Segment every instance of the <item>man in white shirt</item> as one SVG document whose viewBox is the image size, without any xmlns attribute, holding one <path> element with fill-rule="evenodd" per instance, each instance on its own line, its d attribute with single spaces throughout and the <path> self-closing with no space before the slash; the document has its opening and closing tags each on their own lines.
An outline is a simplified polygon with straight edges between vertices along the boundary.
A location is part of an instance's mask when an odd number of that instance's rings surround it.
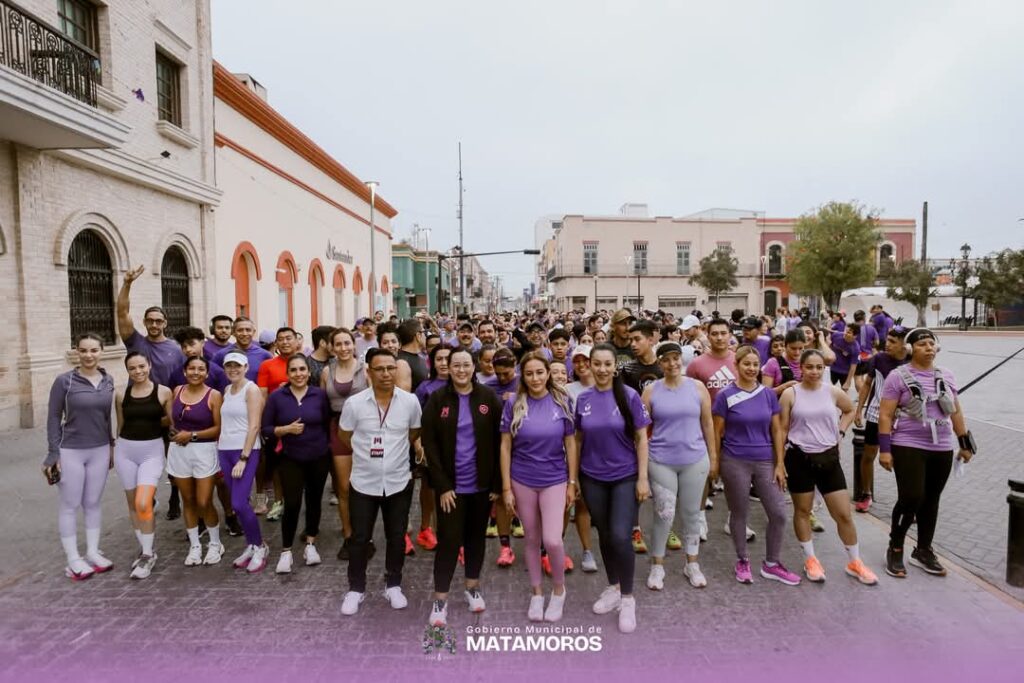
<svg viewBox="0 0 1024 683">
<path fill-rule="evenodd" d="M 349 591 L 343 599 L 342 614 L 355 615 L 365 595 L 366 582 L 367 551 L 379 510 L 382 514 L 386 540 L 386 595 L 393 609 L 404 609 L 408 603 L 401 589 L 406 533 L 413 490 L 409 461 L 410 444 L 420 436 L 421 407 L 416 396 L 395 386 L 398 367 L 396 357 L 385 349 L 372 348 L 367 351 L 366 362 L 371 380 L 371 387 L 346 400 L 339 422 L 339 438 L 353 451 L 349 501 L 352 531 L 348 571 Z"/>
</svg>

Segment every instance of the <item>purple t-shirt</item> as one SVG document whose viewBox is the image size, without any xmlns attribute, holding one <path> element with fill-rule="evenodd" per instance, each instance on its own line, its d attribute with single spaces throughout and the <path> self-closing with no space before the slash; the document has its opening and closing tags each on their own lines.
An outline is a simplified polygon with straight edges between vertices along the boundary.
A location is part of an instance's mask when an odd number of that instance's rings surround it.
<svg viewBox="0 0 1024 683">
<path fill-rule="evenodd" d="M 244 350 L 235 345 L 231 345 L 219 351 L 213 359 L 213 363 L 223 368 L 224 359 L 228 353 L 235 351 L 243 353 L 247 357 L 248 363 L 246 373 L 246 378 L 253 382 L 257 381 L 260 367 L 263 362 L 274 357 L 270 352 L 264 349 L 257 344 L 253 343 Z"/>
<path fill-rule="evenodd" d="M 419 400 L 421 408 L 425 406 L 431 394 L 435 391 L 443 387 L 448 383 L 447 379 L 432 378 L 422 382 L 416 389 L 415 394 Z"/>
<path fill-rule="evenodd" d="M 580 468 L 587 475 L 600 481 L 615 481 L 637 474 L 638 470 L 635 442 L 625 434 L 625 421 L 616 403 L 613 390 L 600 391 L 594 386 L 580 394 L 576 401 L 575 412 L 575 427 L 584 433 L 582 450 L 580 454 Z M 638 393 L 628 386 L 623 386 L 632 418 L 633 431 L 645 428 L 651 424 L 651 419 Z"/>
<path fill-rule="evenodd" d="M 772 357 L 762 366 L 762 375 L 773 378 L 773 387 L 777 387 L 784 383 L 784 380 L 778 358 Z M 802 373 L 799 360 L 795 361 L 791 361 L 783 356 L 786 363 L 793 373 L 793 379 L 799 381 L 802 377 Z"/>
<path fill-rule="evenodd" d="M 205 341 L 202 352 L 204 357 L 209 361 L 212 362 L 215 357 L 223 350 L 234 345 L 229 342 L 223 345 L 219 344 L 214 338 L 210 338 Z"/>
<path fill-rule="evenodd" d="M 570 417 L 554 400 L 549 393 L 540 400 L 527 396 L 527 412 L 512 440 L 511 477 L 519 483 L 534 488 L 544 488 L 568 481 L 568 471 L 563 439 L 574 434 L 574 426 Z M 501 433 L 510 433 L 515 400 L 505 401 L 500 428 Z"/>
<path fill-rule="evenodd" d="M 760 461 L 773 459 L 773 447 L 771 435 L 771 417 L 781 411 L 775 392 L 762 386 L 757 387 L 753 392 L 747 392 L 734 384 L 719 392 L 713 401 L 712 414 L 725 418 L 725 427 L 722 443 L 723 452 L 737 459 Z"/>
<path fill-rule="evenodd" d="M 837 375 L 845 379 L 852 365 L 856 365 L 859 361 L 859 356 L 861 348 L 857 341 L 847 342 L 842 332 L 833 332 L 831 339 L 831 346 L 835 354 L 836 358 L 830 367 L 830 371 L 833 375 Z"/>
<path fill-rule="evenodd" d="M 861 348 L 861 360 L 866 361 L 872 350 L 876 348 L 879 337 L 875 328 L 870 325 L 862 324 L 858 336 L 858 342 Z"/>
<path fill-rule="evenodd" d="M 519 384 L 519 377 L 515 376 L 512 381 L 506 384 L 499 382 L 496 377 L 495 380 L 490 386 L 501 401 L 504 402 L 513 398 L 518 390 Z"/>
<path fill-rule="evenodd" d="M 172 372 L 179 368 L 186 358 L 178 343 L 170 339 L 165 339 L 159 342 L 153 342 L 135 330 L 125 343 L 127 350 L 141 352 L 149 359 L 151 367 L 150 378 L 156 383 L 168 386 Z"/>
<path fill-rule="evenodd" d="M 766 363 L 771 356 L 771 341 L 770 337 L 762 335 L 757 337 L 753 342 L 744 342 L 751 345 L 757 350 L 762 365 Z"/>
<path fill-rule="evenodd" d="M 894 326 L 894 320 L 882 311 L 873 315 L 870 320 L 871 325 L 875 328 L 879 339 L 884 340 L 888 334 L 889 330 Z"/>
<path fill-rule="evenodd" d="M 459 394 L 458 419 L 456 433 L 456 443 L 454 459 L 455 469 L 455 494 L 471 494 L 480 491 L 477 479 L 476 452 L 476 445 L 474 436 L 473 417 L 469 394 Z"/>
<path fill-rule="evenodd" d="M 222 393 L 229 383 L 224 370 L 219 366 L 213 363 L 209 363 L 209 369 L 207 378 L 204 384 Z M 170 374 L 167 386 L 172 389 L 187 383 L 184 371 L 184 363 Z"/>
<path fill-rule="evenodd" d="M 897 411 L 897 423 L 891 433 L 891 444 L 933 451 L 948 451 L 953 449 L 956 443 L 950 418 L 942 413 L 937 401 L 930 400 L 926 402 L 925 420 L 936 420 L 935 431 L 937 440 L 933 440 L 930 422 L 915 419 L 904 413 Z M 899 372 L 893 371 L 887 376 L 881 395 L 882 400 L 896 399 L 899 406 L 904 406 L 912 396 Z M 934 370 L 921 370 L 908 365 L 906 366 L 917 380 L 926 396 L 931 397 L 936 396 Z M 958 394 L 953 374 L 945 369 L 941 369 L 942 376 L 948 389 L 955 398 Z"/>
</svg>

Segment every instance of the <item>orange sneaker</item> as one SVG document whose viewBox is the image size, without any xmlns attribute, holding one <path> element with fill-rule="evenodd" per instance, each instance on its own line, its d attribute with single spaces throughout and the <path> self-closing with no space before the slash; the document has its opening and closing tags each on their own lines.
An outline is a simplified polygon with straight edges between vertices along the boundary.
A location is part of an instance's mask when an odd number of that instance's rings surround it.
<svg viewBox="0 0 1024 683">
<path fill-rule="evenodd" d="M 638 528 L 632 531 L 632 546 L 635 553 L 639 554 L 643 554 L 647 553 L 647 547 L 643 537 L 642 531 Z"/>
<path fill-rule="evenodd" d="M 816 557 L 812 556 L 805 559 L 804 566 L 804 572 L 808 580 L 812 582 L 824 582 L 826 577 L 822 566 Z"/>
<path fill-rule="evenodd" d="M 567 553 L 564 557 L 564 571 L 569 574 L 574 568 L 574 564 L 572 560 Z"/>
<path fill-rule="evenodd" d="M 541 559 L 541 563 L 543 571 L 546 575 L 550 576 L 552 572 L 552 568 L 549 555 L 544 555 Z"/>
<path fill-rule="evenodd" d="M 510 546 L 502 546 L 497 561 L 497 566 L 502 567 L 508 567 L 512 566 L 515 560 L 515 556 Z"/>
<path fill-rule="evenodd" d="M 878 582 L 877 576 L 864 564 L 862 560 L 858 559 L 850 562 L 846 565 L 846 573 L 855 578 L 861 583 L 865 585 L 876 585 Z"/>
<path fill-rule="evenodd" d="M 428 527 L 421 530 L 418 535 L 416 540 L 417 544 L 426 550 L 434 550 L 437 545 L 437 538 L 432 528 Z"/>
<path fill-rule="evenodd" d="M 415 555 L 415 548 L 408 533 L 405 533 L 405 548 L 404 552 L 406 556 Z"/>
</svg>

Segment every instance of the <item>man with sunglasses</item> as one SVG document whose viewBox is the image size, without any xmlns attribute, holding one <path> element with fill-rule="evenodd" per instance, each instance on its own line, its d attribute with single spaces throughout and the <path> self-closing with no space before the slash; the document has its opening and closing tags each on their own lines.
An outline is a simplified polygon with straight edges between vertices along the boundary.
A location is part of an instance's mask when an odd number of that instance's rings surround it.
<svg viewBox="0 0 1024 683">
<path fill-rule="evenodd" d="M 135 327 L 130 314 L 130 292 L 132 283 L 142 275 L 145 267 L 141 265 L 125 274 L 124 282 L 118 294 L 116 307 L 118 320 L 118 331 L 128 350 L 140 352 L 149 359 L 151 367 L 150 378 L 154 383 L 169 386 L 170 375 L 183 365 L 185 357 L 178 343 L 165 335 L 167 327 L 167 316 L 160 306 L 151 306 L 145 310 L 143 319 L 146 335 L 141 335 Z"/>
</svg>

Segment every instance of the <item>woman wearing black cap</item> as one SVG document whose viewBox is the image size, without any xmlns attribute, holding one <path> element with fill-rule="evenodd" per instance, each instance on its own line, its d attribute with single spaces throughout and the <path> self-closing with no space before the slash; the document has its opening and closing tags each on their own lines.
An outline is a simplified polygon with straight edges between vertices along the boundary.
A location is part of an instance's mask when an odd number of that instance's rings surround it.
<svg viewBox="0 0 1024 683">
<path fill-rule="evenodd" d="M 887 377 L 882 390 L 878 425 L 879 459 L 882 468 L 896 473 L 898 498 L 893 510 L 889 545 L 886 560 L 886 573 L 899 578 L 907 577 L 903 557 L 904 540 L 909 527 L 916 521 L 918 531 L 917 546 L 911 556 L 912 562 L 932 575 L 944 576 L 946 571 L 933 552 L 931 545 L 937 521 L 939 501 L 953 464 L 953 450 L 958 449 L 957 460 L 968 463 L 976 450 L 973 438 L 967 429 L 952 373 L 933 364 L 940 345 L 933 332 L 925 328 L 916 328 L 905 336 L 911 362 L 895 369 Z"/>
</svg>

